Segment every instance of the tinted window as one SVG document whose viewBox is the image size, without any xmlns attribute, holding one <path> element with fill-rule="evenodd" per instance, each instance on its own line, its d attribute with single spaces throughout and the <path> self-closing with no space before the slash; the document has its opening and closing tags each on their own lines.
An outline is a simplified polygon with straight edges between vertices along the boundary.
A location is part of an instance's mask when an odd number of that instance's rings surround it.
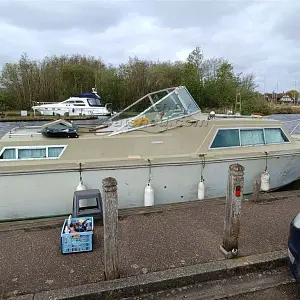
<svg viewBox="0 0 300 300">
<path fill-rule="evenodd" d="M 104 106 L 104 105 L 100 99 L 96 98 L 92 99 L 94 98 L 88 98 L 87 100 L 90 106 L 95 107 L 100 107 Z"/>
<path fill-rule="evenodd" d="M 42 148 L 40 149 L 18 149 L 18 159 L 35 158 L 45 158 L 46 156 L 46 148 Z"/>
<path fill-rule="evenodd" d="M 64 147 L 48 147 L 48 157 L 59 157 L 59 156 L 62 152 L 64 149 Z"/>
<path fill-rule="evenodd" d="M 52 158 L 56 158 L 60 156 L 64 149 L 64 147 L 60 146 L 49 146 L 47 152 L 47 147 L 39 148 L 19 148 L 18 151 L 15 149 L 5 149 L 2 153 L 0 157 L 0 159 L 8 160 L 23 159 L 23 160 L 35 158 L 38 159 Z M 16 153 L 18 154 L 16 158 Z"/>
<path fill-rule="evenodd" d="M 269 129 L 265 129 L 265 134 L 266 142 L 267 144 L 272 143 L 280 143 L 289 142 L 289 140 L 288 139 L 280 128 L 267 128 Z"/>
<path fill-rule="evenodd" d="M 264 144 L 264 134 L 263 129 L 250 129 L 244 130 L 240 130 L 241 142 L 241 146 L 254 145 Z"/>
<path fill-rule="evenodd" d="M 239 130 L 237 129 L 220 129 L 222 130 L 218 130 L 217 134 L 211 146 L 211 148 L 231 147 L 240 146 L 239 135 Z"/>
<path fill-rule="evenodd" d="M 0 159 L 15 159 L 16 157 L 16 150 L 14 149 L 5 149 L 2 154 L 1 153 Z"/>
</svg>

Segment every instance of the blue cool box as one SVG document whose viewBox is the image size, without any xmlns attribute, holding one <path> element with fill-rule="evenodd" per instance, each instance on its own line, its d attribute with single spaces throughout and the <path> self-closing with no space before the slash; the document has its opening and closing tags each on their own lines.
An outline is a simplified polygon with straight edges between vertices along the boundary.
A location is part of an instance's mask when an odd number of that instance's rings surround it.
<svg viewBox="0 0 300 300">
<path fill-rule="evenodd" d="M 61 232 L 61 251 L 63 254 L 72 253 L 85 252 L 94 250 L 93 249 L 93 238 L 94 222 L 93 217 L 83 217 L 79 218 L 72 218 L 70 222 L 75 223 L 79 220 L 82 219 L 87 219 L 92 221 L 92 231 L 82 232 L 68 233 L 64 233 L 65 226 L 67 225 L 68 219 L 65 219 Z"/>
</svg>

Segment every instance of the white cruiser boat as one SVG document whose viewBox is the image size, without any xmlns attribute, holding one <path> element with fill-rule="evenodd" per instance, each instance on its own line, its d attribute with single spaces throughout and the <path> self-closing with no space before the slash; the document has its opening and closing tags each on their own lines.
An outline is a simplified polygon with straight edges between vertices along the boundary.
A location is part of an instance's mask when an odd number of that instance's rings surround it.
<svg viewBox="0 0 300 300">
<path fill-rule="evenodd" d="M 61 102 L 44 102 L 40 105 L 33 106 L 32 108 L 34 111 L 38 111 L 43 115 L 63 115 L 67 113 L 71 116 L 78 116 L 82 115 L 91 116 L 112 116 L 112 107 L 111 103 L 104 104 L 104 102 L 101 98 L 97 93 L 96 88 L 92 88 L 92 93 L 83 93 L 79 95 L 73 96 L 66 100 Z"/>
<path fill-rule="evenodd" d="M 93 126 L 80 126 L 64 120 L 58 120 L 41 126 L 16 128 L 4 135 L 0 140 L 0 220 L 6 220 L 70 214 L 72 210 L 72 198 L 80 180 L 79 164 L 82 163 L 82 180 L 87 189 L 102 189 L 102 180 L 109 176 L 115 177 L 118 183 L 119 208 L 140 207 L 145 205 L 144 198 L 145 188 L 149 183 L 154 192 L 154 205 L 159 204 L 192 201 L 198 199 L 198 185 L 201 178 L 205 180 L 204 199 L 226 196 L 229 164 L 238 163 L 245 167 L 245 177 L 244 194 L 252 193 L 253 180 L 267 169 L 270 179 L 270 190 L 281 187 L 298 179 L 300 172 L 300 142 L 293 138 L 280 121 L 266 119 L 259 117 L 227 115 L 218 116 L 203 113 L 185 87 L 180 86 L 151 93 L 143 97 L 121 112 L 113 116 L 104 124 Z M 122 120 L 129 110 L 137 111 L 136 116 Z"/>
</svg>

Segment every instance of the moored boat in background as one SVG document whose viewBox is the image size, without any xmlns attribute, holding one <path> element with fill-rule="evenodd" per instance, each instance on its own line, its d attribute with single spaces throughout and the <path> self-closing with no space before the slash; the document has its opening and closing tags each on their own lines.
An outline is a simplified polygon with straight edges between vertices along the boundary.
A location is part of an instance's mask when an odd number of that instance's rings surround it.
<svg viewBox="0 0 300 300">
<path fill-rule="evenodd" d="M 62 115 L 67 114 L 71 116 L 78 116 L 82 115 L 91 116 L 100 116 L 98 117 L 106 116 L 110 116 L 113 114 L 112 107 L 111 103 L 105 103 L 97 93 L 96 88 L 92 88 L 92 93 L 84 93 L 77 95 L 75 95 L 61 102 L 43 102 L 39 105 L 36 105 L 31 108 L 35 111 L 39 111 L 43 115 Z"/>
</svg>

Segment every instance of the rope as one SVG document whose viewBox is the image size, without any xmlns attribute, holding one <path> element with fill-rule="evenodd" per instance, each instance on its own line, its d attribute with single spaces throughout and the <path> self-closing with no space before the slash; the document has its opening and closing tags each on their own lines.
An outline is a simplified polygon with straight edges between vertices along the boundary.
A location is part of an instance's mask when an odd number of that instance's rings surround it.
<svg viewBox="0 0 300 300">
<path fill-rule="evenodd" d="M 149 165 L 149 175 L 148 184 L 150 184 L 151 178 L 151 163 L 150 159 L 148 159 Z"/>
<path fill-rule="evenodd" d="M 266 162 L 265 173 L 267 170 L 267 160 L 268 152 L 265 152 L 266 158 Z"/>
<path fill-rule="evenodd" d="M 81 166 L 82 168 L 82 164 L 80 161 L 79 166 L 80 180 L 81 182 L 82 180 L 82 170 Z"/>
<path fill-rule="evenodd" d="M 203 171 L 205 167 L 205 162 L 206 164 L 205 160 L 205 156 L 203 153 L 201 156 L 201 181 L 204 181 L 203 175 Z"/>
</svg>

